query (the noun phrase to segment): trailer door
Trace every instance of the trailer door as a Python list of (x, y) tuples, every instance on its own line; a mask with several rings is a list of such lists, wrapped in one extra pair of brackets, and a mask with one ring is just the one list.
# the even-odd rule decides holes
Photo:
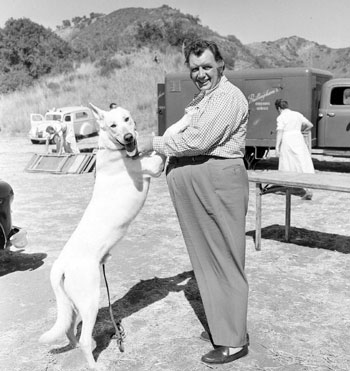
[(336, 86), (331, 89), (326, 108), (322, 113), (323, 114), (319, 124), (322, 129), (323, 138), (322, 145), (324, 147), (337, 147), (350, 148), (350, 84), (347, 86)]
[(244, 91), (249, 103), (249, 113), (250, 111), (247, 133), (247, 146), (261, 146), (270, 147), (275, 145), (276, 133), (276, 124), (277, 112), (274, 103), (276, 99), (281, 98), (282, 80), (281, 78), (273, 78), (269, 79), (246, 79)]
[(158, 83), (157, 86), (157, 102), (158, 106), (157, 110), (158, 120), (158, 135), (163, 135), (166, 129), (165, 110), (165, 84), (163, 83)]

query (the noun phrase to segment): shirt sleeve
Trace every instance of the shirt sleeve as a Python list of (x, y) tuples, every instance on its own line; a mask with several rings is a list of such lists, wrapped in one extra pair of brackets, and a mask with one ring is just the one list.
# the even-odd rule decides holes
[(54, 128), (56, 132), (56, 134), (60, 137), (62, 137), (63, 136), (62, 125), (58, 123), (59, 124), (56, 124)]
[(153, 142), (153, 148), (157, 151), (167, 156), (175, 156), (179, 157), (184, 156), (199, 155), (208, 152), (213, 147), (226, 141), (238, 127), (246, 114), (246, 109), (242, 109), (237, 98), (233, 93), (229, 94), (223, 91), (219, 91), (210, 96), (205, 103), (197, 107), (197, 112), (192, 117), (190, 126), (181, 133), (166, 137), (154, 137)]
[(280, 116), (278, 117), (277, 118), (277, 130), (283, 130), (284, 128), (284, 126), (282, 118)]

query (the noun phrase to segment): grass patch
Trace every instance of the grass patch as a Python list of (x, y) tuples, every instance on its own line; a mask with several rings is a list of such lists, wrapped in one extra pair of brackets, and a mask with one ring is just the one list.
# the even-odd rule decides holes
[(86, 106), (91, 102), (103, 109), (108, 109), (110, 102), (115, 102), (131, 111), (137, 123), (139, 131), (157, 132), (157, 84), (164, 82), (165, 73), (184, 71), (183, 56), (169, 48), (162, 53), (158, 53), (158, 64), (154, 60), (154, 52), (146, 48), (138, 52), (127, 54), (118, 54), (98, 65), (91, 63), (85, 63), (77, 67), (74, 72), (53, 76), (39, 81), (33, 87), (5, 95), (0, 95), (0, 123), (2, 132), (12, 135), (26, 135), (30, 129), (30, 113), (39, 113), (44, 114), (49, 108), (76, 105)]

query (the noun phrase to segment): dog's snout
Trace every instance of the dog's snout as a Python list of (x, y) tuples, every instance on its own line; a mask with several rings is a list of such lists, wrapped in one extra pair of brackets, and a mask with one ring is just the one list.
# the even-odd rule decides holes
[(132, 142), (134, 138), (132, 134), (130, 133), (128, 133), (124, 135), (124, 140), (127, 144), (128, 143)]

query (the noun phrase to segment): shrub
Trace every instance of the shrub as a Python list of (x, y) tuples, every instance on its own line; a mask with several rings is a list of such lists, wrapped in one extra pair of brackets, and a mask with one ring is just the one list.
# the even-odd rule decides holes
[(48, 83), (47, 84), (47, 88), (55, 92), (58, 92), (60, 89), (60, 85), (58, 83), (54, 82), (50, 82)]
[(1, 92), (8, 92), (28, 85), (45, 74), (61, 72), (67, 70), (72, 69), (74, 53), (71, 47), (50, 30), (25, 18), (16, 20), (11, 18), (6, 23), (4, 29), (0, 29), (0, 74), (3, 74), (2, 79)]
[(102, 76), (109, 77), (116, 69), (120, 69), (122, 67), (119, 61), (112, 59), (104, 59), (99, 62), (101, 67), (100, 70), (100, 75)]
[(107, 77), (111, 76), (115, 71), (127, 66), (130, 64), (130, 60), (127, 58), (123, 61), (119, 59), (115, 58), (106, 58), (108, 57), (101, 59), (98, 64), (99, 68), (100, 66), (100, 70), (99, 72), (100, 76)]
[(12, 70), (7, 73), (3, 74), (5, 73), (0, 74), (0, 94), (5, 94), (20, 88), (23, 88), (31, 85), (32, 84), (32, 80), (28, 74), (25, 71), (21, 70)]

